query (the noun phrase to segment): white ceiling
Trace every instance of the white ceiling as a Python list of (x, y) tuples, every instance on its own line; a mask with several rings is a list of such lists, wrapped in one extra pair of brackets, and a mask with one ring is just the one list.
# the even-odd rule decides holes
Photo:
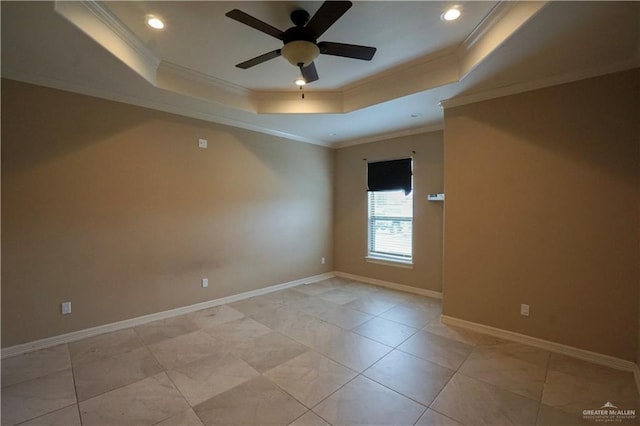
[[(140, 39), (157, 58), (246, 88), (265, 90), (273, 89), (290, 90), (295, 88), (293, 81), (300, 73), (281, 57), (247, 70), (240, 70), (234, 65), (283, 46), (281, 41), (226, 17), (224, 13), (237, 8), (282, 30), (293, 26), (289, 16), (291, 11), (301, 8), (313, 15), (323, 2), (307, 2), (175, 2), (152, 1), (148, 2), (106, 2), (105, 7)], [(324, 55), (315, 60), (321, 80), (312, 84), (308, 89), (336, 89), (391, 68), (434, 53), (457, 47), (498, 2), (477, 1), (464, 3), (465, 17), (454, 23), (442, 21), (439, 16), (446, 7), (447, 2), (357, 2), (318, 40), (373, 46), (379, 49), (371, 62)], [(167, 28), (161, 31), (154, 30), (145, 24), (145, 15), (162, 16), (167, 22)]]
[[(322, 55), (315, 61), (321, 79), (307, 87), (304, 101), (292, 85), (298, 71), (280, 57), (245, 71), (233, 65), (282, 46), (280, 41), (223, 16), (235, 7), (283, 30), (291, 25), (287, 14), (300, 6), (313, 15), (322, 2), (60, 2), (2, 2), (2, 76), (153, 108), (319, 144), (340, 146), (442, 127), (441, 100), (451, 99), (452, 104), (530, 89), (640, 65), (640, 2), (455, 2), (464, 10), (461, 20), (449, 24), (438, 17), (450, 2), (356, 2), (319, 40), (375, 46), (379, 49), (371, 62)], [(146, 14), (160, 15), (168, 25), (161, 33), (147, 27), (143, 20)]]

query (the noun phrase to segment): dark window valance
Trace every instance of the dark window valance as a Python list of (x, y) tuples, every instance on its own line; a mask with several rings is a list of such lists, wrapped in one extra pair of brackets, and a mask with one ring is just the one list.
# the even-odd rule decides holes
[(412, 187), (412, 158), (401, 159), (388, 161), (372, 162), (368, 163), (368, 173), (367, 177), (368, 191), (379, 191), (404, 190), (405, 194), (411, 193)]

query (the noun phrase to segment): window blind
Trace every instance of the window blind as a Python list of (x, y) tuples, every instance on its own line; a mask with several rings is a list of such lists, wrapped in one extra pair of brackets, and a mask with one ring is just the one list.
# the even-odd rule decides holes
[(412, 190), (412, 158), (401, 159), (388, 161), (372, 162), (368, 163), (368, 168), (367, 181), (368, 191), (380, 191), (403, 190), (406, 195)]
[(404, 190), (396, 190), (394, 191), (372, 191), (368, 193), (369, 208), (368, 217), (369, 224), (368, 241), (368, 252), (371, 257), (409, 262), (412, 260), (412, 239), (413, 193), (405, 194)]

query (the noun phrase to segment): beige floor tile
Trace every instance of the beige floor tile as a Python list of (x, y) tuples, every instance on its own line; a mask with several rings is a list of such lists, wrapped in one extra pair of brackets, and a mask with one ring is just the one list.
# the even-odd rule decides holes
[(457, 370), (466, 359), (473, 349), (473, 346), (439, 336), (434, 335), (424, 331), (419, 331), (399, 346), (398, 349), (426, 360), (434, 362), (450, 369)]
[(562, 411), (546, 405), (541, 403), (538, 414), (536, 426), (579, 426), (592, 424), (585, 420), (578, 415), (571, 415)]
[(110, 357), (105, 357), (98, 360), (77, 365), (73, 369), (76, 391), (79, 402), (114, 389), (132, 383), (161, 372), (162, 368), (146, 346), (129, 352)]
[(252, 367), (227, 351), (220, 350), (218, 353), (171, 369), (167, 373), (175, 385), (192, 407), (214, 396), (226, 391), (259, 375)]
[(383, 297), (384, 300), (391, 301), (397, 304), (402, 304), (407, 301), (408, 298), (415, 297), (416, 295), (400, 291), (382, 287), (380, 287), (376, 293), (376, 297)]
[(409, 293), (402, 293), (405, 300), (404, 304), (420, 308), (427, 310), (440, 309), (442, 304), (442, 300), (432, 297)]
[(234, 354), (243, 360), (259, 372), (262, 373), (283, 363), (309, 350), (309, 348), (291, 339), (276, 332), (272, 332), (252, 339), (248, 339), (234, 348), (233, 349)]
[(318, 318), (306, 314), (290, 306), (286, 306), (266, 314), (259, 316), (260, 320), (269, 327), (301, 343), (313, 348), (325, 342), (330, 338), (334, 337), (342, 331), (338, 326), (328, 323)]
[(293, 290), (300, 292), (309, 296), (316, 296), (321, 294), (332, 290), (332, 288), (327, 286), (320, 286), (315, 283), (311, 283), (309, 284), (301, 285), (294, 288)]
[(320, 353), (349, 368), (358, 372), (362, 372), (392, 350), (392, 348), (348, 331), (342, 330), (337, 336), (330, 339), (315, 348)]
[(277, 300), (265, 298), (261, 296), (235, 302), (228, 305), (234, 309), (239, 311), (253, 318), (265, 312), (271, 311), (282, 306)]
[(454, 371), (397, 350), (395, 350), (386, 356), (364, 372), (363, 375), (426, 406), (430, 404), (453, 376)]
[(356, 333), (376, 341), (393, 347), (397, 346), (406, 340), (418, 331), (418, 329), (399, 323), (381, 318), (377, 317), (368, 321), (353, 329), (352, 331)]
[(273, 330), (285, 328), (300, 321), (304, 321), (306, 317), (310, 317), (299, 310), (295, 308), (295, 304), (291, 305), (281, 305), (275, 308), (268, 310), (264, 310), (252, 315), (253, 319)]
[(457, 373), (449, 382), (431, 405), (432, 409), (464, 424), (497, 426), (502, 425), (516, 425), (523, 426), (535, 424), (538, 410), (538, 403), (529, 399), (469, 377)]
[(69, 369), (71, 365), (69, 352), (67, 344), (63, 344), (50, 348), (40, 350), (21, 355), (3, 359), (1, 365), (1, 375), (2, 387), (4, 387), (50, 374), (62, 370)]
[(400, 303), (390, 300), (383, 295), (375, 293), (364, 296), (357, 299), (344, 305), (344, 307), (366, 313), (372, 315), (379, 315), (398, 305)]
[(366, 313), (349, 309), (337, 304), (318, 298), (313, 298), (301, 303), (297, 303), (291, 306), (306, 314), (314, 316), (322, 320), (340, 327), (346, 330), (350, 330), (374, 317)]
[(316, 297), (336, 304), (343, 305), (358, 299), (358, 295), (351, 292), (346, 289), (348, 288), (339, 288), (321, 294)]
[(471, 345), (489, 345), (506, 343), (506, 341), (486, 335), (457, 327), (450, 326), (434, 320), (428, 323), (423, 329), (424, 331), (464, 343)]
[[(640, 409), (640, 403), (632, 374), (443, 324), (437, 320), (442, 305), (440, 300), (380, 288), (339, 278), (327, 280), (189, 314), (2, 360), (2, 425), (20, 422), (20, 426), (80, 426), (77, 395), (84, 425), (125, 425), (198, 426), (222, 423), (242, 425), (265, 423), (282, 425), (375, 424), (457, 425), (464, 424), (572, 425), (589, 424), (581, 415), (584, 409), (599, 409), (609, 401), (621, 409)], [(147, 349), (141, 337), (151, 343)], [(196, 407), (200, 418), (187, 402)]]
[(372, 295), (378, 292), (382, 287), (367, 283), (356, 281), (349, 281), (344, 289), (351, 293), (356, 295), (360, 297), (368, 295)]
[(605, 383), (613, 381), (624, 381), (633, 382), (633, 375), (631, 372), (623, 371), (581, 360), (567, 356), (558, 354), (551, 354), (548, 367), (552, 371), (556, 371), (583, 378)]
[(196, 406), (194, 410), (205, 425), (235, 425), (239, 426), (258, 425), (286, 425), (299, 417), (307, 411), (305, 407), (268, 380), (260, 376), (212, 398)]
[(145, 344), (149, 345), (197, 331), (200, 327), (193, 319), (190, 314), (187, 314), (152, 322), (136, 327), (135, 330), (138, 334)]
[(478, 349), (488, 354), (490, 353), (506, 357), (523, 361), (546, 369), (548, 365), (550, 357), (550, 352), (527, 345), (511, 342), (496, 343), (488, 346), (481, 345)]
[(397, 426), (414, 424), (422, 414), (426, 407), (419, 404), (365, 377), (359, 376), (340, 389), (312, 410), (333, 425), (390, 425)]
[(294, 421), (288, 426), (331, 426), (320, 417), (316, 414), (311, 411), (308, 412)]
[(74, 404), (59, 410), (20, 424), (20, 426), (81, 426), (81, 424), (78, 406)]
[(245, 315), (241, 312), (226, 305), (218, 306), (190, 313), (189, 316), (197, 326), (204, 329), (216, 326), (225, 323), (243, 318)]
[(264, 301), (268, 301), (280, 305), (285, 305), (302, 301), (308, 299), (309, 295), (302, 293), (298, 291), (294, 288), (290, 288), (270, 293), (259, 297)]
[(355, 372), (313, 351), (309, 351), (268, 371), (264, 375), (310, 409), (357, 375)]
[(462, 424), (450, 418), (430, 409), (428, 409), (418, 421), (414, 426), (462, 426)]
[(345, 278), (339, 277), (334, 277), (314, 283), (313, 285), (320, 288), (334, 289), (339, 288), (343, 288), (352, 281)]
[[(540, 401), (546, 375), (546, 361), (548, 353), (528, 346), (513, 344), (485, 347), (477, 347), (460, 367), (459, 371), (467, 376), (475, 378), (537, 401)], [(537, 363), (528, 362), (522, 359), (530, 360)]]
[(68, 369), (2, 388), (1, 401), (2, 424), (12, 425), (21, 422), (52, 412), (76, 403), (76, 397), (73, 382), (72, 371)]
[(380, 317), (407, 325), (416, 328), (422, 328), (429, 322), (440, 317), (440, 312), (439, 308), (427, 309), (423, 309), (419, 307), (402, 304), (403, 305), (398, 305), (386, 311), (380, 315)]
[(206, 332), (223, 345), (230, 347), (233, 347), (239, 343), (248, 339), (253, 338), (272, 332), (273, 330), (249, 317), (242, 317), (244, 318), (232, 321), (204, 330)]
[(189, 410), (179, 413), (155, 425), (156, 426), (203, 426), (203, 424), (199, 418), (191, 408)]
[(186, 410), (190, 407), (171, 382), (165, 373), (160, 373), (156, 375), (101, 395), (80, 403), (80, 411), (83, 426), (99, 426), (114, 425), (123, 426), (134, 425), (138, 426), (147, 425), (153, 425)]
[(86, 362), (91, 362), (104, 357), (113, 356), (143, 347), (143, 342), (132, 328), (122, 330), (104, 334), (70, 343), (69, 348), (72, 363), (74, 366)]
[(160, 364), (166, 369), (172, 368), (178, 365), (188, 363), (207, 356), (215, 352), (220, 347), (220, 343), (204, 331), (200, 330), (192, 333), (187, 334), (150, 345), (149, 348)]
[(625, 379), (613, 379), (609, 381), (603, 381), (599, 379), (580, 377), (558, 371), (548, 370), (542, 398), (542, 403), (561, 410), (574, 416), (581, 416), (582, 411), (586, 409), (599, 409), (609, 401), (621, 409), (635, 409), (640, 411), (640, 406), (638, 402), (638, 396), (635, 384)]

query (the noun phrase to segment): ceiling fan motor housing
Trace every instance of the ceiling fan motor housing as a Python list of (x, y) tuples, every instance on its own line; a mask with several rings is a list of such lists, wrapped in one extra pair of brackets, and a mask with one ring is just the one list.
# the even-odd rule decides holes
[(288, 29), (284, 32), (282, 54), (288, 62), (297, 67), (305, 67), (312, 63), (319, 55), (320, 51), (317, 45), (315, 32), (305, 26), (309, 20), (310, 16), (305, 10), (299, 9), (292, 12), (290, 17), (295, 26)]

